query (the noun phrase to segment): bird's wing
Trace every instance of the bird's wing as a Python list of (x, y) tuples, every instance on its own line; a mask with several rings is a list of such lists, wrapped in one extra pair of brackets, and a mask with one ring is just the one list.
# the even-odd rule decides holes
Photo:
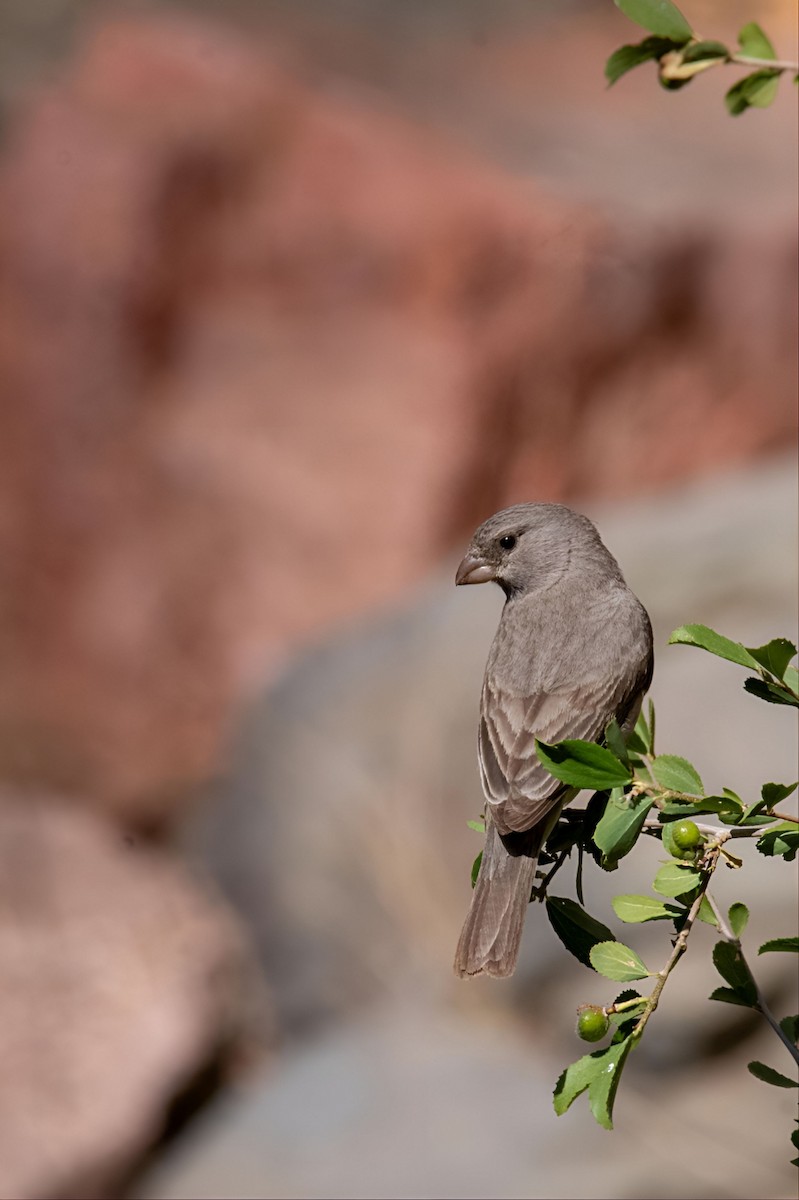
[(565, 785), (548, 773), (535, 754), (535, 738), (549, 744), (571, 738), (594, 741), (600, 737), (609, 721), (615, 716), (621, 721), (644, 690), (644, 679), (611, 677), (555, 692), (545, 692), (526, 698), (504, 692), (488, 679), (484, 683), (478, 744), (480, 766), (485, 794), (491, 806), (491, 815), (501, 833), (527, 830), (541, 821), (560, 799)]

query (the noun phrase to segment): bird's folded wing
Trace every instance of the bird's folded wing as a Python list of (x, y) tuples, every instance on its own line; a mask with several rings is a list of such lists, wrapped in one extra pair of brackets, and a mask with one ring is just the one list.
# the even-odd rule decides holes
[(594, 741), (601, 735), (610, 719), (629, 703), (631, 681), (608, 678), (566, 690), (521, 697), (504, 692), (487, 680), (483, 689), (478, 743), (480, 766), (485, 794), (492, 807), (492, 817), (501, 833), (525, 830), (537, 824), (558, 801), (565, 785), (548, 773), (535, 754), (535, 740), (551, 743), (573, 738)]

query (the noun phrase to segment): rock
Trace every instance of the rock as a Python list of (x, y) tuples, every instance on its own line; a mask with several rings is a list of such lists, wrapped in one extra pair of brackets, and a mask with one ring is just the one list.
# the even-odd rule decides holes
[[(484, 664), (503, 598), (496, 587), (454, 591), (454, 563), (443, 579), (438, 575), (401, 610), (307, 652), (249, 712), (235, 743), (233, 769), (210, 793), (205, 810), (189, 823), (187, 840), (252, 928), (283, 1028), (297, 1038), (384, 1000), (415, 996), (468, 1007), (516, 1008), (526, 1023), (531, 1013), (550, 1012), (550, 1038), (571, 1038), (570, 1022), (562, 1022), (563, 998), (585, 987), (572, 1004), (607, 1000), (605, 984), (566, 955), (538, 908), (529, 914), (519, 970), (511, 983), (463, 985), (449, 968), (469, 897), (468, 871), (482, 840), (465, 825), (483, 809), (475, 749), (478, 699)], [(795, 632), (795, 464), (776, 459), (769, 465), (628, 506), (592, 504), (589, 510), (653, 618), (657, 657), (652, 695), (657, 705), (659, 750), (685, 755), (697, 765), (711, 792), (727, 785), (755, 799), (764, 780), (793, 778), (794, 725), (791, 709), (762, 704), (743, 692), (740, 669), (688, 647), (665, 647), (669, 632), (679, 624), (700, 620), (752, 645)], [(755, 919), (775, 927), (791, 919), (795, 879), (788, 868), (775, 889), (775, 866), (748, 847), (743, 874), (723, 872), (717, 884), (726, 903), (749, 898)], [(644, 846), (612, 876), (586, 866), (588, 909), (613, 924), (609, 897), (620, 892), (649, 892), (659, 854), (654, 842)], [(674, 1010), (675, 1026), (708, 1009), (705, 997), (716, 984), (710, 971)], [(663, 927), (653, 924), (635, 930), (637, 949), (662, 955)], [(572, 867), (558, 877), (567, 896), (573, 894)], [(787, 976), (778, 972), (773, 985), (782, 989)]]
[(256, 1031), (257, 978), (241, 932), (223, 902), (171, 858), (112, 831), (88, 813), (40, 796), (36, 801), (4, 793), (0, 807), (0, 1125), (0, 1195), (6, 1200), (42, 1200), (53, 1195), (73, 1200), (113, 1195), (132, 1168), (167, 1130), (176, 1101), (211, 1072), (221, 1079)]
[[(794, 427), (794, 388), (773, 365), (793, 360), (792, 278), (772, 268), (794, 242), (778, 227), (731, 250), (721, 235), (619, 226), (472, 159), (357, 93), (333, 92), (251, 38), (176, 15), (101, 21), (62, 77), (22, 110), (8, 132), (0, 188), (0, 528), (3, 604), (0, 614), (0, 776), (92, 798), (126, 822), (150, 827), (169, 822), (219, 764), (237, 710), (291, 653), (328, 630), (389, 603), (428, 571), (489, 510), (519, 497), (629, 494), (782, 444)], [(741, 295), (758, 298), (743, 320)]]
[[(634, 1055), (620, 1084), (613, 1137), (594, 1124), (584, 1096), (558, 1121), (551, 1108), (551, 1090), (564, 1063), (511, 1028), (489, 1027), (435, 1009), (385, 1007), (357, 1026), (336, 1029), (283, 1059), (275, 1073), (206, 1112), (191, 1133), (140, 1181), (134, 1193), (138, 1200), (204, 1200), (350, 1197), (446, 1200), (453, 1197), (601, 1200), (609, 1195), (623, 1200), (733, 1197), (742, 1200), (753, 1194), (772, 1200), (789, 1194), (791, 1168), (786, 1160), (792, 1101), (782, 1092), (766, 1114), (759, 1085), (740, 1064), (728, 1064), (673, 1082), (659, 1081), (656, 1092), (636, 1077)], [(706, 1152), (717, 1145), (721, 1164)], [(574, 1037), (573, 1058), (582, 1052)]]

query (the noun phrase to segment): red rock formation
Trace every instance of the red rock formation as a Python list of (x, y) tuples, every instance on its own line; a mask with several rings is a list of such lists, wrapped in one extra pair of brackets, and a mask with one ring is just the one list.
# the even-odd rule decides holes
[[(588, 491), (621, 494), (781, 443), (792, 426), (792, 395), (773, 365), (785, 356), (791, 314), (769, 265), (784, 248), (741, 248), (742, 266), (709, 233), (693, 240), (609, 229), (588, 211), (570, 208), (461, 156), (392, 115), (311, 89), (260, 50), (218, 29), (188, 22), (132, 20), (101, 26), (63, 82), (39, 97), (14, 125), (0, 184), (0, 548), (4, 580), (0, 630), (0, 774), (87, 793), (128, 821), (156, 822), (217, 765), (232, 711), (251, 685), (302, 641), (396, 597), (490, 508), (520, 496), (567, 497)], [(746, 270), (746, 294), (759, 287), (764, 303), (744, 322), (733, 282)]]

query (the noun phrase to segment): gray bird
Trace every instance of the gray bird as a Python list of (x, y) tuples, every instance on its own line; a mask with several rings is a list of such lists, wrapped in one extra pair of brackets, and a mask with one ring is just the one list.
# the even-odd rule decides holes
[(647, 612), (625, 582), (618, 565), (587, 518), (559, 504), (519, 504), (496, 513), (478, 528), (456, 574), (456, 585), (497, 582), (507, 598), (488, 658), (481, 697), (478, 754), (486, 805), (486, 842), (471, 905), (458, 944), (454, 966), (458, 976), (511, 976), (516, 966), (526, 909), (531, 896), (538, 856), (563, 807), (578, 794), (544, 770), (535, 753), (535, 738), (549, 744), (570, 738), (601, 742), (607, 725), (614, 717), (625, 734), (633, 728), (653, 672), (652, 630)]

